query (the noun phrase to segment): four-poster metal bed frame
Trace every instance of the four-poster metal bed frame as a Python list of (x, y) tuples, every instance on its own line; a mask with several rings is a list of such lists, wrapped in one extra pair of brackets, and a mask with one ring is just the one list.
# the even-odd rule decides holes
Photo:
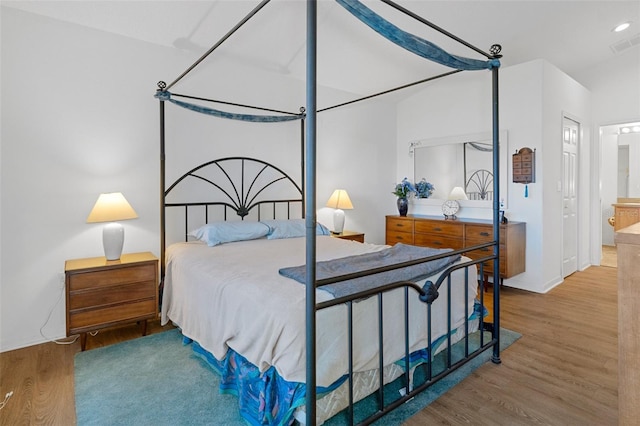
[[(170, 84), (159, 82), (156, 96), (160, 101), (160, 169), (161, 215), (161, 252), (162, 278), (165, 272), (166, 218), (167, 194), (175, 184), (166, 190), (165, 173), (165, 102), (168, 101), (202, 113), (203, 108), (171, 99), (171, 96), (252, 109), (263, 112), (282, 114), (287, 118), (262, 117), (264, 122), (277, 121), (301, 120), (301, 169), (303, 214), (306, 230), (306, 283), (306, 298), (306, 424), (314, 425), (316, 416), (316, 314), (318, 310), (339, 304), (347, 304), (350, 310), (352, 302), (360, 298), (381, 294), (395, 288), (413, 288), (420, 294), (420, 299), (429, 304), (438, 296), (437, 289), (453, 270), (478, 265), (479, 276), (483, 276), (484, 262), (493, 260), (493, 276), (499, 276), (499, 165), (498, 74), (501, 46), (493, 45), (488, 53), (474, 46), (390, 0), (379, 0), (384, 3), (487, 58), (492, 65), (487, 67), (492, 73), (492, 133), (493, 155), (493, 241), (466, 249), (448, 252), (444, 255), (430, 257), (369, 271), (320, 280), (316, 279), (316, 141), (318, 113), (369, 99), (461, 72), (464, 69), (457, 69), (411, 83), (329, 107), (317, 109), (317, 1), (307, 0), (306, 31), (306, 106), (296, 113), (224, 101), (171, 93), (170, 89), (220, 46), (271, 1), (263, 0), (246, 16), (203, 55)], [(343, 297), (316, 304), (316, 288), (324, 285), (417, 264), (455, 254), (460, 254), (485, 247), (493, 247), (493, 254), (486, 257), (449, 268), (445, 271), (435, 285), (428, 281), (423, 289), (411, 281), (393, 283), (350, 297)], [(493, 294), (493, 324), (484, 324), (481, 316), (480, 323), (481, 329), (480, 348), (438, 375), (412, 390), (407, 387), (407, 394), (386, 406), (381, 402), (379, 411), (363, 422), (369, 424), (406, 402), (444, 376), (486, 350), (493, 348), (491, 362), (500, 363), (500, 288), (494, 281)], [(243, 217), (253, 206), (240, 205), (235, 208), (236, 212)], [(358, 0), (337, 0), (348, 10)], [(492, 339), (488, 342), (483, 342), (483, 329), (491, 331)], [(238, 114), (222, 113), (216, 110), (218, 117), (237, 118)], [(350, 418), (353, 423), (353, 400), (351, 387), (350, 396)]]

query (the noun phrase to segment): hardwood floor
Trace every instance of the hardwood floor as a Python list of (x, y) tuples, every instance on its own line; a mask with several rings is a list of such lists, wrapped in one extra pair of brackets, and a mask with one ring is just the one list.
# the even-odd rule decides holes
[(617, 250), (616, 246), (608, 246), (602, 245), (602, 251), (601, 266), (617, 267)]
[(534, 294), (507, 288), (501, 291), (501, 319), (503, 327), (519, 332), (524, 336), (502, 353), (500, 366), (488, 362), (458, 385), (408, 421), (406, 426), (414, 426), (430, 424), (519, 425), (617, 425), (617, 269), (608, 267), (592, 267), (584, 272), (577, 272), (566, 279), (564, 283), (546, 294)]
[[(80, 349), (80, 339), (70, 345), (62, 345), (54, 343), (47, 343), (7, 352), (0, 353), (0, 399), (8, 392), (13, 391), (12, 396), (0, 413), (0, 425), (76, 425), (74, 394), (74, 356)], [(141, 328), (136, 324), (102, 331), (95, 336), (88, 336), (86, 350), (141, 337)], [(148, 321), (147, 335), (171, 329), (171, 326), (161, 327), (158, 321)]]
[[(503, 288), (501, 301), (502, 326), (521, 333), (523, 337), (501, 354), (502, 365), (485, 364), (464, 381), (405, 423), (409, 426), (430, 424), (517, 425), (617, 425), (617, 268), (592, 267), (584, 272), (578, 272), (567, 278), (563, 284), (544, 295)], [(0, 397), (12, 390), (14, 394), (0, 413), (0, 425), (75, 425), (73, 378), (73, 357), (80, 349), (79, 341), (67, 346), (48, 343), (0, 354)], [(140, 330), (136, 325), (102, 332), (87, 339), (87, 350), (121, 341), (139, 337)], [(165, 330), (156, 322), (150, 322), (148, 332), (155, 333)]]

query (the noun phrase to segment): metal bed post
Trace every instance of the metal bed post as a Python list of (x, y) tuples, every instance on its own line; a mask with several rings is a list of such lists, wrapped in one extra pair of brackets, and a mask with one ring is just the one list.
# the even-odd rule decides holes
[(306, 83), (306, 164), (305, 213), (306, 235), (306, 426), (316, 425), (316, 299), (315, 295), (316, 287), (316, 235), (315, 231), (316, 223), (316, 138), (317, 88), (316, 84), (317, 72), (317, 1), (309, 0), (307, 4), (307, 32)]
[[(159, 103), (160, 111), (160, 202), (161, 206), (160, 217), (160, 261), (161, 269), (160, 273), (161, 281), (164, 281), (165, 267), (165, 250), (166, 240), (165, 227), (166, 223), (165, 212), (165, 136), (165, 102), (161, 100)], [(166, 83), (160, 81), (158, 85), (160, 91), (166, 89)], [(162, 302), (160, 295), (160, 303)]]
[[(498, 66), (491, 69), (492, 75), (492, 119), (493, 141), (493, 188), (494, 192), (493, 201), (493, 234), (494, 243), (493, 252), (495, 256), (493, 268), (493, 325), (492, 336), (495, 341), (493, 349), (492, 362), (497, 364), (501, 363), (500, 356), (500, 296), (499, 298), (500, 288), (499, 280), (500, 274), (500, 258), (499, 254), (500, 238), (500, 223), (499, 219), (500, 199), (499, 185), (500, 179), (499, 154), (499, 91)], [(490, 48), (494, 58), (499, 58), (501, 49), (500, 45), (494, 45)]]
[(300, 146), (300, 155), (301, 178), (302, 198), (302, 217), (305, 218), (306, 217), (305, 210), (306, 203), (305, 202), (306, 198), (305, 183), (305, 175), (306, 171), (305, 162), (305, 132), (306, 128), (305, 111), (306, 111), (304, 107), (300, 107), (300, 112), (302, 115), (301, 123)]

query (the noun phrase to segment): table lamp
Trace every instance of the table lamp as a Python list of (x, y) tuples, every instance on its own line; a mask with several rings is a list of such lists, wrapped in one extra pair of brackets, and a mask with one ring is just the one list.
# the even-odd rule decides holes
[(120, 259), (124, 242), (124, 228), (118, 221), (133, 219), (138, 217), (134, 210), (124, 197), (122, 193), (102, 193), (99, 197), (94, 206), (87, 219), (87, 223), (111, 222), (104, 226), (103, 231), (103, 244), (106, 260), (116, 260)]
[(468, 198), (463, 188), (458, 186), (457, 186), (452, 189), (452, 190), (448, 198), (450, 200), (468, 200)]
[(331, 196), (326, 205), (328, 207), (335, 209), (333, 217), (334, 225), (334, 233), (338, 234), (342, 233), (344, 228), (345, 216), (344, 209), (353, 209), (352, 203), (346, 191), (342, 189), (336, 189)]

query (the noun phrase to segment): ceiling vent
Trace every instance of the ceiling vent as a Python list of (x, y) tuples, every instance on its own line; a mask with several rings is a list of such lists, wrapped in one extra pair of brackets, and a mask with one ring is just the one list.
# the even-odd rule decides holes
[(615, 53), (620, 53), (629, 48), (640, 45), (640, 33), (639, 33), (631, 37), (610, 45), (611, 50)]

